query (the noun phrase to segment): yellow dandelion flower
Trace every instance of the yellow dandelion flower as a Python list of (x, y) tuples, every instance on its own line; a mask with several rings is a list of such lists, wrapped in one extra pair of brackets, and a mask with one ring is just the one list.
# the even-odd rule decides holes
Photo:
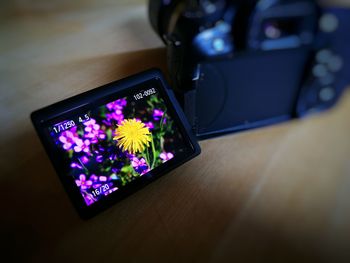
[(146, 146), (148, 147), (151, 140), (151, 134), (149, 130), (145, 125), (145, 124), (138, 120), (134, 119), (127, 119), (123, 120), (116, 130), (116, 136), (112, 139), (118, 141), (117, 144), (120, 148), (132, 154), (139, 152), (143, 152)]

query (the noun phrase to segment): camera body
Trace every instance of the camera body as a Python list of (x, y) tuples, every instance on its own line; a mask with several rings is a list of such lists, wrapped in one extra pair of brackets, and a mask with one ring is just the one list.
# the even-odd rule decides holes
[(166, 1), (150, 0), (149, 5), (149, 13), (152, 26), (167, 46), (169, 71), (174, 88), (195, 133), (200, 138), (212, 137), (225, 133), (258, 127), (302, 116), (329, 108), (337, 101), (345, 87), (350, 83), (349, 66), (350, 52), (347, 47), (350, 43), (350, 11), (346, 9), (319, 6), (314, 0), (226, 0)]

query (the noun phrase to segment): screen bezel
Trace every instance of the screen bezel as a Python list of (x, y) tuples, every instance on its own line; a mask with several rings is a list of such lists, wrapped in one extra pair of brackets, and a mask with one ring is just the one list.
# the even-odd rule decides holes
[[(64, 187), (71, 199), (79, 214), (83, 218), (89, 218), (111, 206), (111, 205), (142, 188), (146, 185), (178, 166), (199, 154), (200, 150), (198, 143), (193, 135), (184, 115), (173, 94), (166, 84), (159, 70), (150, 70), (122, 80), (111, 83), (65, 100), (32, 113), (31, 117), (38, 134), (45, 148)], [(91, 109), (120, 98), (132, 95), (134, 91), (148, 87), (152, 84), (155, 85), (161, 97), (164, 101), (170, 116), (172, 117), (182, 136), (187, 149), (184, 153), (178, 154), (171, 159), (123, 187), (92, 204), (88, 206), (85, 202), (81, 194), (72, 177), (68, 176), (66, 171), (62, 166), (62, 157), (51, 137), (48, 131), (49, 125), (62, 119), (67, 119), (67, 116), (74, 115), (87, 109)]]

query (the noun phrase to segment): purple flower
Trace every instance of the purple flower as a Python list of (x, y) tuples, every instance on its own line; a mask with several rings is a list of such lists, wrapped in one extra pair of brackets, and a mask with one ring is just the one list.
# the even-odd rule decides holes
[(100, 125), (96, 123), (96, 121), (97, 120), (93, 119), (88, 120), (90, 121), (84, 122), (85, 127), (86, 126), (84, 129), (85, 133), (84, 137), (90, 139), (91, 141), (91, 143), (97, 143), (98, 141), (98, 139), (105, 139), (106, 137), (105, 133), (100, 129)]
[(152, 122), (149, 122), (145, 123), (145, 126), (149, 128), (151, 131), (154, 127), (154, 124)]
[(109, 103), (105, 106), (109, 109), (107, 110), (113, 111), (118, 110), (122, 110), (125, 105), (126, 107), (127, 102), (126, 99), (119, 99), (117, 100)]
[(91, 186), (93, 182), (90, 180), (86, 180), (86, 176), (84, 174), (80, 174), (79, 179), (80, 180), (75, 180), (77, 186), (84, 190), (91, 187)]
[(158, 109), (154, 109), (153, 114), (153, 118), (156, 120), (160, 120), (164, 114), (164, 113), (163, 111)]
[(98, 155), (96, 158), (96, 162), (101, 163), (103, 160), (103, 156), (102, 155)]
[(79, 139), (77, 134), (76, 133), (76, 127), (75, 127), (71, 130), (69, 130), (62, 132), (58, 139), (63, 144), (63, 148), (68, 151), (69, 150), (72, 148), (75, 143), (76, 140)]
[(132, 160), (135, 156), (135, 155), (127, 152), (126, 155), (126, 157), (130, 159), (132, 162)]
[(140, 166), (144, 166), (147, 165), (146, 162), (144, 158), (138, 159), (137, 157), (133, 157), (132, 161), (131, 163), (134, 168), (136, 168)]
[(146, 170), (150, 170), (148, 168), (148, 166), (144, 158), (138, 159), (137, 157), (133, 157), (131, 161), (131, 163), (134, 169), (137, 173), (144, 174)]
[(90, 146), (90, 141), (87, 139), (83, 141), (84, 140), (78, 139), (75, 142), (76, 146), (74, 146), (74, 151), (77, 152), (81, 152), (81, 151), (85, 152), (89, 152), (90, 151), (89, 144)]
[(107, 113), (106, 115), (107, 123), (106, 121), (104, 122), (111, 126), (110, 122), (111, 120), (115, 120), (119, 124), (124, 120), (124, 116), (123, 114), (119, 114), (115, 112), (111, 112), (113, 113)]
[(95, 183), (98, 179), (98, 177), (94, 174), (93, 173), (90, 177), (90, 180), (94, 182)]
[(111, 120), (115, 120), (119, 124), (124, 120), (124, 116), (122, 111), (124, 107), (125, 107), (127, 103), (126, 99), (119, 99), (115, 101), (107, 104), (106, 106), (107, 108), (110, 112), (106, 114), (106, 116), (107, 122), (103, 122), (106, 123), (107, 125), (111, 125)]
[(89, 161), (89, 157), (88, 159), (85, 155), (83, 156), (79, 158), (78, 157), (78, 162), (72, 162), (70, 166), (72, 167), (70, 168), (74, 168), (83, 169), (84, 164), (85, 164)]
[(175, 156), (170, 152), (162, 152), (159, 156), (162, 160), (163, 163), (173, 158)]
[(82, 156), (80, 159), (82, 163), (86, 164), (89, 160), (90, 159), (85, 156)]
[(83, 169), (83, 168), (80, 164), (73, 162), (71, 164), (71, 168), (74, 168)]

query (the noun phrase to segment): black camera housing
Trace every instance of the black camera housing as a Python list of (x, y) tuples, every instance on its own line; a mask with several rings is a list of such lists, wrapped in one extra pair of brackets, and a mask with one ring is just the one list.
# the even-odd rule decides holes
[(347, 46), (350, 42), (350, 11), (346, 9), (319, 6), (314, 0), (277, 0), (273, 1), (261, 0), (222, 0), (170, 1), (150, 0), (149, 5), (149, 13), (151, 24), (167, 46), (169, 72), (178, 97), (197, 137), (204, 138), (215, 136), (225, 133), (258, 127), (298, 117), (329, 108), (337, 101), (345, 87), (350, 83), (349, 68), (350, 53)]

